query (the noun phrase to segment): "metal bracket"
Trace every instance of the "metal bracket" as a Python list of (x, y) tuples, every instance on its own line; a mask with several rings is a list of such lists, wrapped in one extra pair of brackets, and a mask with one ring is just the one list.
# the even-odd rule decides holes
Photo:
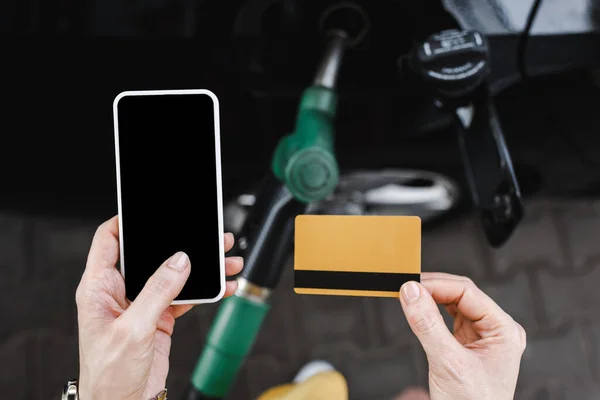
[(508, 149), (506, 145), (494, 104), (486, 86), (483, 85), (474, 92), (468, 107), (472, 114), (469, 119), (464, 107), (457, 107), (453, 110), (457, 120), (457, 131), (460, 149), (467, 178), (474, 204), (480, 209), (484, 232), (490, 245), (494, 247), (499, 247), (507, 241), (523, 217), (523, 207), (521, 193)]

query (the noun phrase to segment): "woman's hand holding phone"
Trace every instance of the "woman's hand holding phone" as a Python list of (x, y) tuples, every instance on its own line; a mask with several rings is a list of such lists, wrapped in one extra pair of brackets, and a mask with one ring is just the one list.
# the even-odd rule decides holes
[[(100, 226), (95, 234), (89, 254), (86, 268), (76, 292), (78, 314), (80, 365), (79, 396), (83, 399), (150, 399), (165, 388), (169, 365), (169, 355), (175, 319), (192, 309), (192, 305), (171, 305), (172, 301), (180, 292), (188, 278), (192, 267), (188, 256), (181, 252), (176, 253), (159, 267), (133, 302), (126, 299), (124, 279), (116, 267), (119, 256), (118, 218), (114, 217)], [(226, 262), (226, 275), (230, 276), (239, 273), (244, 265), (240, 257), (227, 257)], [(235, 242), (232, 234), (225, 234), (225, 251), (229, 251)], [(237, 287), (235, 280), (226, 283), (226, 296), (233, 294)]]

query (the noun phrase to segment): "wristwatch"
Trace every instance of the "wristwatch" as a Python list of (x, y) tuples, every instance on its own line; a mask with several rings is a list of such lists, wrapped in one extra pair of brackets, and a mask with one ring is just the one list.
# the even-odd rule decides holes
[(63, 390), (62, 396), (61, 400), (79, 400), (78, 391), (78, 380), (74, 379), (68, 381)]
[(167, 400), (167, 389), (165, 388), (164, 390), (159, 393), (154, 397), (151, 399), (149, 400)]
[[(68, 381), (63, 390), (62, 396), (61, 400), (79, 400), (78, 389), (78, 380), (74, 379)], [(167, 390), (166, 388), (163, 390), (154, 397), (148, 400), (167, 400)]]

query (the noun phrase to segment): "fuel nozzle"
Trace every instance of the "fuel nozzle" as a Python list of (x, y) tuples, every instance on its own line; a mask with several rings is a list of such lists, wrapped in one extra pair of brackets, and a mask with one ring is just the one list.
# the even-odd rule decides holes
[(272, 163), (272, 169), (277, 178), (284, 182), (290, 191), (298, 200), (308, 203), (324, 199), (334, 191), (339, 179), (339, 171), (334, 151), (334, 122), (337, 104), (337, 96), (335, 88), (343, 54), (346, 47), (347, 35), (342, 31), (335, 30), (330, 32), (324, 52), (312, 85), (303, 92), (299, 106), (296, 120), (295, 131), (282, 139), (277, 146)]
[(345, 31), (335, 30), (330, 32), (329, 39), (316, 74), (313, 84), (313, 86), (334, 89), (335, 87), (342, 60), (343, 55), (348, 38)]

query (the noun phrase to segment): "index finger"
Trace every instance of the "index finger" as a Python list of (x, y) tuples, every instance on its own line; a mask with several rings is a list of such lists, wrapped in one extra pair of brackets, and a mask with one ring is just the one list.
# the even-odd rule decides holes
[(454, 280), (467, 281), (471, 281), (470, 279), (464, 276), (447, 273), (441, 272), (422, 272), (421, 275), (421, 280), (444, 279)]
[(114, 217), (106, 221), (97, 228), (93, 238), (87, 261), (86, 271), (96, 272), (106, 268), (114, 268), (119, 259), (119, 235), (118, 216)]
[(227, 232), (224, 235), (224, 248), (225, 252), (226, 252), (230, 251), (233, 247), (235, 241), (233, 233)]
[(425, 278), (420, 283), (429, 290), (436, 303), (447, 305), (454, 304), (463, 316), (474, 322), (480, 321), (487, 318), (496, 322), (505, 322), (509, 320), (510, 316), (488, 296), (470, 280), (466, 278), (458, 279), (461, 277), (455, 276), (443, 277)]

